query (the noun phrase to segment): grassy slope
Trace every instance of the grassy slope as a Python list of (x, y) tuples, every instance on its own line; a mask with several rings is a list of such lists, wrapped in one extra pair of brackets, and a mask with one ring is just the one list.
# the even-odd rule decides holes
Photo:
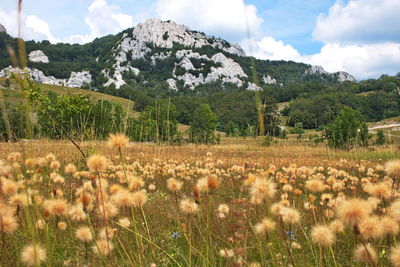
[[(97, 92), (76, 88), (65, 87), (53, 85), (41, 84), (41, 85), (45, 91), (50, 91), (54, 92), (58, 94), (76, 94), (89, 95), (93, 101), (102, 100), (107, 100), (107, 101), (121, 105), (121, 106), (125, 112), (129, 112), (131, 117), (138, 117), (139, 113), (133, 110), (134, 105), (134, 101)], [(10, 88), (5, 88), (0, 85), (0, 88), (6, 101), (11, 103), (20, 102), (22, 97), (20, 91), (14, 88), (8, 89)], [(0, 78), (0, 83), (6, 79)]]

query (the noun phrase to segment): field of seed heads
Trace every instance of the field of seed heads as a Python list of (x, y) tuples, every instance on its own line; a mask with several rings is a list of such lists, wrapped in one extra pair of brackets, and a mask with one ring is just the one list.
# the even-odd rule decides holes
[(400, 266), (399, 224), (400, 220), (400, 195), (399, 191), (400, 159), (348, 157), (353, 152), (331, 152), (325, 146), (315, 147), (300, 145), (262, 147), (257, 145), (229, 144), (214, 146), (164, 146), (130, 143), (128, 138), (121, 134), (112, 134), (106, 142), (92, 142), (80, 144), (84, 155), (66, 141), (30, 141), (0, 144), (0, 196), (1, 266), (254, 266)]

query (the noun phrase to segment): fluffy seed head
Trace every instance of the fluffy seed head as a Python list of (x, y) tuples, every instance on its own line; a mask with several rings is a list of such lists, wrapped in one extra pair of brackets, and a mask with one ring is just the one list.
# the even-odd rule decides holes
[(255, 230), (256, 234), (260, 234), (259, 235), (268, 233), (269, 232), (274, 230), (276, 226), (276, 223), (273, 221), (267, 218), (264, 218), (261, 222), (256, 224), (255, 226)]
[(300, 213), (296, 209), (290, 208), (285, 208), (281, 211), (280, 215), (282, 219), (283, 222), (289, 224), (295, 224), (300, 222)]
[(94, 245), (92, 248), (93, 252), (97, 254), (106, 255), (107, 255), (111, 252), (114, 247), (112, 243), (110, 241), (103, 239), (101, 240), (96, 241), (97, 245)]
[(89, 227), (87, 226), (81, 226), (75, 231), (75, 235), (80, 241), (85, 242), (89, 242), (93, 240), (93, 236), (91, 231)]
[(322, 225), (317, 225), (312, 228), (311, 233), (311, 237), (313, 242), (321, 246), (326, 247), (332, 246), (335, 241), (335, 236), (333, 232), (329, 227)]
[(368, 244), (364, 247), (361, 243), (354, 251), (354, 257), (359, 261), (365, 263), (367, 263), (376, 265), (377, 261), (377, 256), (376, 251), (371, 247), (372, 246)]
[(198, 209), (198, 204), (193, 201), (193, 200), (188, 199), (184, 199), (182, 200), (181, 200), (179, 205), (182, 212), (189, 214), (193, 214), (197, 212), (199, 208)]
[(255, 179), (255, 181), (251, 184), (250, 189), (250, 194), (252, 197), (261, 201), (268, 198), (272, 199), (274, 196), (276, 192), (276, 187), (275, 183), (271, 180), (266, 178), (259, 177)]
[(184, 182), (181, 182), (174, 178), (169, 178), (167, 181), (167, 188), (171, 191), (172, 191), (176, 192), (181, 190), (183, 183)]
[(372, 208), (370, 204), (366, 201), (361, 199), (355, 198), (353, 199), (352, 199), (341, 201), (336, 210), (338, 218), (346, 225), (353, 226), (359, 223), (366, 218), (367, 218), (372, 211)]
[(380, 222), (379, 218), (375, 216), (370, 216), (372, 217), (368, 217), (363, 220), (358, 224), (359, 230), (361, 236), (364, 240), (371, 239), (375, 239), (380, 238), (384, 234), (384, 230), (381, 223)]
[(306, 181), (306, 187), (309, 191), (314, 192), (323, 192), (325, 189), (325, 185), (322, 180), (317, 179), (314, 179)]
[(395, 179), (396, 179), (400, 178), (400, 160), (394, 160), (386, 162), (385, 167), (385, 172), (390, 176)]
[(400, 245), (397, 246), (392, 248), (391, 249), (390, 256), (390, 260), (393, 266), (396, 267), (400, 267)]
[(145, 191), (140, 191), (132, 194), (132, 198), (133, 204), (135, 207), (140, 207), (144, 205), (147, 201), (147, 195)]
[(89, 157), (87, 161), (87, 167), (88, 167), (90, 171), (96, 172), (103, 171), (107, 168), (107, 160), (104, 156), (98, 155), (93, 155)]
[(126, 147), (126, 146), (129, 142), (129, 138), (123, 134), (121, 133), (114, 133), (116, 134), (111, 133), (109, 136), (108, 141), (107, 141), (109, 146), (112, 148), (116, 148), (120, 149)]
[(21, 256), (21, 261), (28, 266), (40, 266), (40, 263), (46, 260), (46, 252), (44, 248), (39, 244), (33, 244), (26, 246), (22, 249)]

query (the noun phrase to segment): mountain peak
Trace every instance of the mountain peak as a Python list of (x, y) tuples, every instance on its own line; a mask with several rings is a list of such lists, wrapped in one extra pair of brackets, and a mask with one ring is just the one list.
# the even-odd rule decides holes
[(212, 36), (209, 36), (201, 32), (193, 31), (184, 25), (178, 24), (172, 21), (164, 21), (157, 19), (151, 18), (137, 25), (133, 30), (133, 37), (140, 42), (145, 43), (152, 43), (156, 46), (166, 48), (172, 48), (174, 43), (178, 43), (188, 47), (195, 46), (193, 47), (199, 48), (208, 45), (217, 48), (222, 49), (223, 51), (241, 56), (246, 56), (242, 48), (236, 44), (233, 45), (226, 41)]
[(5, 27), (1, 24), (0, 25), (0, 32), (8, 33), (7, 32), (7, 31)]

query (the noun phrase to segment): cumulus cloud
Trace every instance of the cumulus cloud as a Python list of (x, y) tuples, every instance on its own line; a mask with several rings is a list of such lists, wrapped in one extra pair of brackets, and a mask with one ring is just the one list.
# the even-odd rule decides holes
[[(46, 39), (53, 43), (59, 42), (60, 40), (54, 37), (50, 30), (48, 23), (41, 19), (33, 15), (26, 16), (22, 15), (21, 18), (21, 31), (23, 39), (32, 40), (41, 40)], [(0, 9), (0, 22), (6, 29), (9, 34), (13, 36), (18, 36), (18, 15), (16, 11), (6, 12)]]
[(116, 5), (108, 4), (106, 0), (96, 0), (88, 7), (88, 11), (84, 19), (85, 23), (89, 26), (90, 32), (84, 35), (74, 35), (67, 38), (64, 41), (72, 43), (85, 43), (90, 41), (97, 37), (103, 36), (107, 34), (114, 34), (129, 27), (133, 27), (133, 17), (127, 14), (121, 13), (120, 8)]
[(164, 20), (172, 20), (178, 23), (184, 24), (194, 29), (199, 30), (216, 35), (221, 36), (227, 39), (236, 41), (244, 39), (248, 34), (257, 35), (260, 29), (260, 26), (263, 20), (257, 14), (257, 8), (253, 5), (244, 3), (244, 0), (159, 0), (155, 5), (155, 9), (157, 16)]
[(337, 43), (331, 43), (324, 46), (319, 53), (312, 55), (302, 57), (301, 61), (316, 65), (322, 65), (327, 71), (334, 72), (342, 70), (350, 73), (359, 79), (363, 79), (373, 77), (378, 77), (382, 74), (395, 74), (400, 71), (400, 43), (384, 43), (361, 45), (345, 45)]
[(294, 48), (291, 45), (285, 44), (280, 40), (276, 40), (271, 37), (265, 37), (258, 41), (254, 41), (247, 39), (241, 42), (241, 46), (245, 49), (248, 54), (260, 59), (279, 60), (297, 60), (301, 57), (299, 52)]
[(337, 1), (329, 10), (328, 15), (322, 14), (318, 16), (316, 26), (313, 33), (313, 37), (317, 40), (322, 41), (326, 43), (331, 42), (362, 43), (391, 42), (400, 42), (400, 15), (399, 17), (400, 4), (400, 0), (352, 0), (346, 3), (342, 1)]

